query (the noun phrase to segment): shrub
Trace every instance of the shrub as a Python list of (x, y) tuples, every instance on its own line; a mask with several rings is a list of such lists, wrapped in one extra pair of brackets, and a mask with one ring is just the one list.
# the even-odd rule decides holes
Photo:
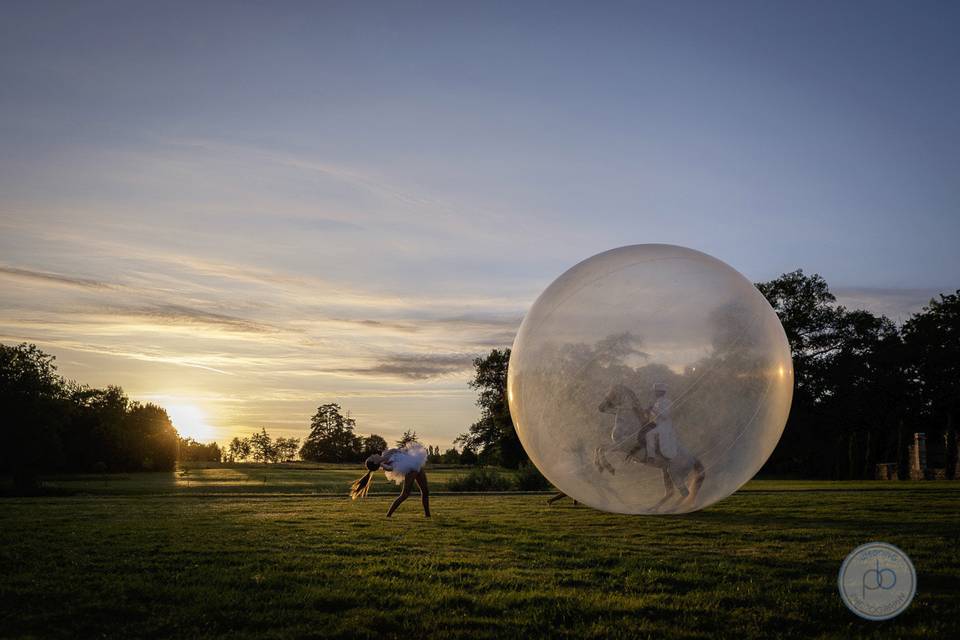
[(486, 467), (479, 467), (472, 470), (469, 474), (452, 479), (447, 486), (448, 491), (473, 492), (471, 491), (508, 491), (513, 489), (513, 483), (509, 477), (505, 476), (493, 469)]
[(516, 489), (523, 491), (541, 491), (551, 489), (551, 484), (540, 472), (534, 464), (530, 463), (526, 463), (521, 465), (515, 475)]

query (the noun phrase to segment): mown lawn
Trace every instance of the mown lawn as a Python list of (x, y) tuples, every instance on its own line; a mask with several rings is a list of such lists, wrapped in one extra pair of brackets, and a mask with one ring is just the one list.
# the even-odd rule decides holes
[[(116, 495), (149, 494), (201, 494), (220, 493), (237, 494), (254, 493), (258, 494), (293, 493), (346, 495), (351, 483), (366, 472), (361, 464), (325, 464), (321, 465), (301, 464), (266, 464), (207, 465), (195, 463), (175, 473), (83, 474), (46, 477), (43, 483), (47, 491), (73, 494)], [(431, 490), (444, 491), (450, 479), (468, 474), (468, 468), (431, 467), (428, 472)], [(377, 473), (372, 492), (396, 492), (398, 487)], [(500, 470), (504, 474), (511, 472)]]
[[(275, 487), (269, 492), (188, 491), (0, 499), (0, 636), (51, 638), (215, 637), (232, 638), (351, 637), (458, 637), (676, 638), (863, 637), (960, 638), (960, 483), (756, 483), (712, 508), (687, 516), (635, 517), (605, 514), (565, 501), (549, 507), (543, 495), (434, 496), (434, 519), (425, 521), (413, 497), (390, 521), (383, 517), (390, 498), (384, 494), (362, 502)], [(909, 610), (891, 622), (875, 623), (859, 620), (844, 607), (837, 594), (836, 577), (842, 559), (853, 547), (871, 540), (886, 540), (908, 552), (917, 567), (919, 592)]]

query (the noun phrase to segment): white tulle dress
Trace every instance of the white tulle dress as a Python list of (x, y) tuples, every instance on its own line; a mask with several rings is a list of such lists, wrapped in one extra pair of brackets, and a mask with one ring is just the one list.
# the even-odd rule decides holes
[(419, 471), (425, 463), (428, 455), (427, 449), (417, 442), (410, 442), (402, 447), (393, 449), (389, 449), (383, 452), (383, 461), (390, 466), (391, 470), (384, 469), (385, 476), (397, 484), (402, 484), (407, 474), (414, 471)]

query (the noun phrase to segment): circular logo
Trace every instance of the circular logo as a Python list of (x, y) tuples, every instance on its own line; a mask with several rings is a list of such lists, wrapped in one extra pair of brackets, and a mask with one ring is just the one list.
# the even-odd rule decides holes
[(839, 571), (838, 584), (841, 597), (848, 608), (862, 618), (879, 621), (892, 618), (903, 612), (910, 604), (916, 592), (916, 571), (909, 557), (897, 547), (883, 542), (872, 542), (857, 547), (846, 557)]

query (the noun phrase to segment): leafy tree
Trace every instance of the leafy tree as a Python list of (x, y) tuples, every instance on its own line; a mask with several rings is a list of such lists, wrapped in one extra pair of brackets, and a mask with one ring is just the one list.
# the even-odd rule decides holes
[(416, 431), (411, 430), (407, 429), (402, 435), (400, 439), (396, 443), (396, 447), (402, 447), (412, 442), (419, 442), (419, 440)]
[(826, 391), (822, 386), (822, 368), (817, 365), (841, 346), (841, 336), (836, 329), (845, 311), (835, 305), (836, 299), (823, 278), (817, 274), (806, 276), (802, 270), (797, 270), (765, 283), (757, 283), (757, 287), (767, 299), (779, 317), (792, 351), (795, 384), (797, 391), (813, 402), (819, 401)]
[(960, 410), (960, 289), (953, 294), (941, 295), (939, 300), (934, 299), (919, 313), (910, 318), (903, 326), (904, 357), (912, 392), (918, 397), (917, 410), (925, 420), (943, 431), (948, 474), (952, 475), (957, 466), (957, 417)]
[(440, 461), (444, 464), (461, 464), (461, 457), (459, 452), (454, 448), (448, 448), (442, 455)]
[(200, 443), (188, 437), (179, 439), (179, 457), (180, 461), (210, 462), (219, 462), (222, 456), (221, 450), (219, 446), (216, 442), (206, 443)]
[(372, 434), (361, 439), (361, 448), (360, 457), (365, 459), (371, 455), (380, 453), (388, 448), (388, 445), (385, 439), (376, 434)]
[(143, 404), (133, 402), (124, 418), (123, 428), (129, 436), (131, 451), (128, 457), (134, 462), (133, 466), (149, 471), (172, 471), (176, 463), (178, 434), (165, 409), (157, 405), (149, 403)]
[(75, 470), (94, 468), (105, 471), (123, 471), (138, 468), (138, 461), (131, 454), (131, 442), (124, 429), (124, 421), (130, 406), (130, 401), (119, 386), (110, 386), (105, 389), (93, 389), (86, 387), (74, 386), (71, 392), (70, 429), (63, 434), (65, 448), (72, 453), (66, 463), (68, 469)]
[(274, 449), (272, 438), (267, 433), (265, 428), (261, 428), (261, 432), (252, 434), (249, 438), (253, 459), (258, 462), (269, 462), (275, 458), (276, 453)]
[(276, 452), (277, 461), (283, 461), (291, 459), (296, 455), (298, 450), (300, 447), (300, 440), (297, 438), (290, 438), (278, 437), (273, 445)]
[(15, 489), (28, 492), (36, 486), (39, 472), (46, 467), (56, 467), (64, 458), (60, 436), (61, 427), (67, 417), (65, 405), (66, 385), (62, 378), (57, 374), (53, 356), (44, 353), (34, 345), (21, 344), (15, 347), (0, 345), (0, 411), (2, 415), (2, 427), (3, 445), (0, 449), (0, 471), (12, 473)]
[(362, 443), (361, 438), (354, 433), (355, 423), (354, 419), (343, 415), (339, 404), (331, 403), (319, 406), (311, 421), (311, 430), (300, 451), (301, 459), (319, 462), (339, 462), (354, 461), (360, 458)]
[(791, 346), (795, 383), (795, 389), (789, 419), (782, 437), (763, 472), (790, 473), (816, 477), (853, 478), (872, 477), (875, 462), (897, 459), (905, 455), (901, 422), (907, 410), (899, 333), (891, 320), (861, 310), (850, 311), (838, 305), (825, 280), (818, 275), (807, 276), (798, 270), (757, 286), (777, 312)]
[(459, 459), (460, 464), (468, 466), (476, 465), (478, 462), (478, 458), (477, 454), (473, 448), (469, 446), (465, 446), (460, 454)]
[(231, 461), (238, 460), (243, 460), (251, 456), (251, 447), (250, 440), (247, 438), (234, 437), (228, 445), (229, 458)]
[(516, 433), (509, 410), (506, 395), (507, 372), (510, 355), (510, 348), (501, 350), (494, 349), (485, 357), (479, 357), (474, 360), (475, 374), (474, 379), (469, 383), (471, 387), (479, 392), (477, 403), (481, 410), (480, 419), (469, 427), (468, 432), (459, 436), (456, 441), (464, 444), (465, 450), (461, 457), (466, 454), (466, 449), (480, 452), (486, 463), (498, 464), (510, 468), (516, 468), (528, 459)]

